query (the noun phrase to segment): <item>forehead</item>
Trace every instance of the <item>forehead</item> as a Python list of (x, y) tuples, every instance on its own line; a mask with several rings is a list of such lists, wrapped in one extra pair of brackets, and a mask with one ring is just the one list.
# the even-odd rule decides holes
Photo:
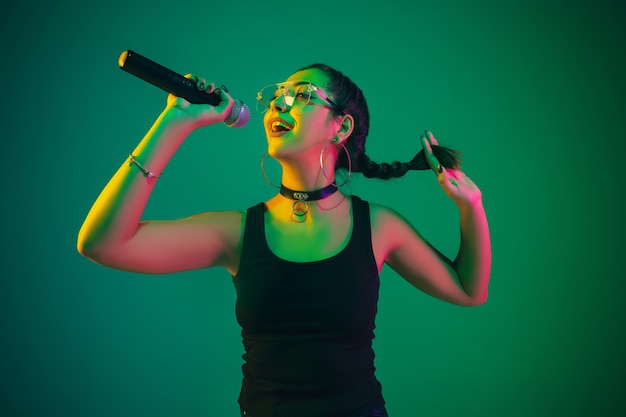
[(291, 81), (295, 82), (304, 81), (308, 81), (321, 88), (325, 88), (329, 80), (327, 75), (322, 71), (316, 68), (312, 68), (296, 72), (289, 77), (286, 81)]

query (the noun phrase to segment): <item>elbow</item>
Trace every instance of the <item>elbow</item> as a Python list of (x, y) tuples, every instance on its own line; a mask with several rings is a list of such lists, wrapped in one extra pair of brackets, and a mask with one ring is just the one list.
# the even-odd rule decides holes
[(82, 239), (79, 238), (76, 247), (79, 254), (84, 257), (93, 261), (97, 262), (98, 254), (98, 253), (92, 246), (88, 245), (86, 241)]
[(90, 254), (92, 250), (93, 243), (93, 239), (89, 239), (89, 233), (85, 229), (84, 223), (77, 235), (76, 248), (79, 254), (87, 258), (90, 258)]
[(89, 250), (88, 246), (84, 238), (79, 234), (76, 244), (76, 248), (79, 254), (83, 256), (88, 258)]
[(79, 254), (85, 257), (89, 258), (93, 251), (94, 244), (93, 239), (89, 239), (89, 234), (85, 232), (82, 227), (78, 234), (77, 238), (76, 247)]
[(483, 293), (468, 297), (467, 304), (466, 302), (465, 306), (470, 307), (475, 307), (480, 306), (486, 303), (488, 296), (487, 291), (483, 292)]
[(99, 265), (116, 268), (117, 263), (116, 258), (113, 252), (107, 250), (101, 247), (85, 245), (78, 241), (77, 246), (77, 250), (80, 255), (95, 263)]
[(101, 245), (97, 245), (95, 242), (91, 241), (83, 236), (79, 235), (76, 245), (77, 250), (80, 255), (94, 262), (101, 264), (103, 263), (104, 251)]
[(470, 292), (464, 291), (452, 300), (453, 303), (459, 306), (464, 307), (475, 307), (480, 306), (486, 303), (488, 297), (487, 290), (482, 291)]

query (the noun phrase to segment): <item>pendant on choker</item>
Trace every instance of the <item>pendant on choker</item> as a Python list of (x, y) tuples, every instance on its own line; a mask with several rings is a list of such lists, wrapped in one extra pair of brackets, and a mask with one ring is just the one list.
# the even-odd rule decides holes
[(338, 187), (334, 184), (330, 184), (321, 189), (313, 191), (296, 191), (288, 188), (281, 184), (280, 190), (280, 194), (288, 198), (295, 200), (292, 206), (293, 220), (297, 222), (304, 222), (306, 219), (306, 215), (309, 210), (308, 202), (319, 200), (326, 198), (338, 191)]

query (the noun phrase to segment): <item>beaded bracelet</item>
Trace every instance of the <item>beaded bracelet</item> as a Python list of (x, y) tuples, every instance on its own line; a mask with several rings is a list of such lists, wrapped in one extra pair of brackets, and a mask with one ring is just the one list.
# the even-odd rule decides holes
[(159, 177), (160, 176), (153, 173), (153, 172), (146, 169), (139, 163), (132, 154), (129, 154), (129, 166), (134, 165), (140, 169), (145, 177), (150, 178), (155, 178), (155, 179)]

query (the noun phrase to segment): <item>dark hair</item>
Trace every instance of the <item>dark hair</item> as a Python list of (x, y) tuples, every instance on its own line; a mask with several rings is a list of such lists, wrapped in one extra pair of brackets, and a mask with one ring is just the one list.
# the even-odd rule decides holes
[[(365, 141), (369, 131), (369, 112), (366, 100), (360, 88), (349, 78), (339, 71), (325, 64), (315, 63), (299, 69), (299, 71), (310, 69), (317, 69), (323, 71), (328, 77), (330, 81), (327, 87), (334, 98), (334, 101), (341, 110), (354, 118), (354, 127), (351, 135), (346, 142), (346, 147), (352, 159), (352, 172), (361, 172), (365, 177), (372, 178), (387, 179), (400, 177), (410, 170), (424, 170), (431, 169), (425, 157), (423, 150), (419, 151), (410, 162), (376, 163), (366, 155), (365, 146)], [(442, 165), (447, 168), (457, 168), (461, 165), (460, 153), (449, 148), (435, 145), (432, 149), (434, 154)], [(348, 161), (345, 153), (341, 153), (337, 162), (337, 169), (348, 169)]]

